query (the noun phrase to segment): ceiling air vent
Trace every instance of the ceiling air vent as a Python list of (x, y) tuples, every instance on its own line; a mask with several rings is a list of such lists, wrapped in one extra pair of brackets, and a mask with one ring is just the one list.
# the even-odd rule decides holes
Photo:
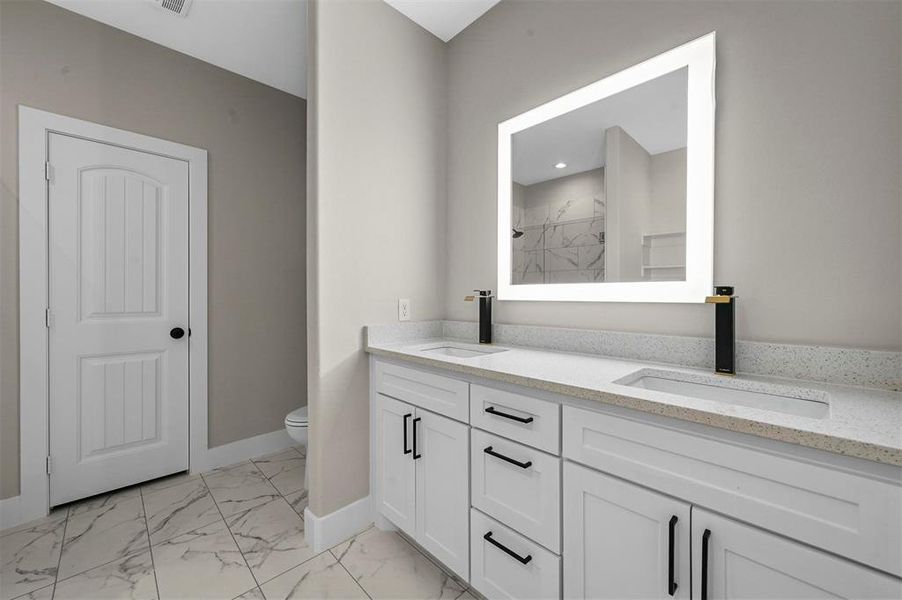
[(168, 13), (179, 16), (184, 17), (187, 15), (193, 0), (151, 0), (154, 4), (162, 10)]

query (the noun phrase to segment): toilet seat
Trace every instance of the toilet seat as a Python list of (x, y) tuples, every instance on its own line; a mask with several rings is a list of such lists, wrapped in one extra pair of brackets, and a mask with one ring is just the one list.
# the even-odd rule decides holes
[(304, 427), (308, 426), (307, 407), (305, 406), (293, 411), (286, 416), (285, 420), (286, 426), (297, 427)]

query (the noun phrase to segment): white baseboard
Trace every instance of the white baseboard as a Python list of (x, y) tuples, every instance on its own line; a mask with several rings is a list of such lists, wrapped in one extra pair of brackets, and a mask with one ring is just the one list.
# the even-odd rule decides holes
[(0, 500), (0, 531), (15, 527), (25, 522), (21, 513), (20, 507), (21, 495)]
[(295, 441), (290, 437), (284, 428), (270, 433), (260, 435), (207, 449), (202, 465), (191, 464), (191, 473), (198, 473), (221, 467), (230, 465), (253, 458), (280, 451), (296, 445)]
[(373, 521), (371, 498), (367, 496), (329, 514), (319, 518), (307, 507), (304, 512), (305, 536), (308, 544), (318, 553), (326, 550), (345, 541), (357, 533), (368, 527)]

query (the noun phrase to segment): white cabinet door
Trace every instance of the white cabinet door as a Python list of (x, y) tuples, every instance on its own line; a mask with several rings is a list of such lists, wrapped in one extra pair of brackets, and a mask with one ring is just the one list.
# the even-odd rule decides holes
[(416, 466), (413, 459), (412, 425), (415, 409), (411, 405), (377, 394), (374, 430), (376, 437), (376, 476), (378, 480), (376, 487), (376, 509), (408, 535), (414, 536), (416, 531)]
[(902, 581), (884, 574), (773, 534), (694, 507), (692, 511), (692, 532), (694, 597), (699, 600), (732, 599), (771, 599), (775, 600), (837, 598), (902, 598)]
[(49, 136), (49, 155), (53, 176), (49, 184), (49, 287), (53, 326), (49, 330), (49, 428), (53, 471), (50, 477), (50, 502), (53, 506), (188, 469), (188, 231), (188, 167), (185, 161), (51, 132)]
[(563, 573), (565, 598), (583, 599), (672, 598), (689, 599), (690, 592), (690, 506), (684, 503), (572, 463), (565, 463), (563, 478)]
[(469, 427), (465, 424), (418, 409), (413, 424), (413, 436), (414, 462), (416, 466), (416, 541), (465, 580), (469, 580), (469, 548), (468, 439)]

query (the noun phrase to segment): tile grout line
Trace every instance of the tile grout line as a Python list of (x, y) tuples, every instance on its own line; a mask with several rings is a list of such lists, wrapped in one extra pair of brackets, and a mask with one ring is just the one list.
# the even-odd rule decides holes
[(357, 585), (370, 600), (372, 600), (372, 597), (363, 586), (350, 572), (347, 568), (342, 562), (335, 554), (330, 547), (328, 551), (336, 561), (348, 575)]
[[(254, 466), (274, 488), (277, 492), (288, 504), (292, 511), (300, 517), (303, 523), (304, 519), (303, 514), (297, 512), (292, 504), (288, 499), (285, 494), (278, 489), (272, 481), (272, 478), (268, 477), (257, 465), (255, 459), (249, 459)], [(304, 461), (304, 467), (306, 472), (306, 456), (300, 453), (300, 451), (295, 447), (291, 447), (290, 449), (295, 451)], [(292, 492), (288, 492), (292, 494), (307, 491), (309, 496), (309, 491), (304, 487), (302, 482), (302, 486), (299, 490)], [(306, 530), (306, 524), (304, 521), (305, 528)]]
[[(245, 555), (240, 546), (237, 542), (229, 524), (219, 506), (218, 502), (207, 484), (206, 480), (201, 473), (201, 477), (219, 513), (231, 537), (243, 560), (258, 588), (260, 587), (260, 583), (258, 580), (256, 575), (250, 566)], [(251, 464), (254, 464), (251, 459)], [(254, 465), (255, 469), (256, 465)]]
[(463, 588), (464, 593), (470, 589), (469, 583), (464, 583), (457, 574), (453, 573), (446, 567), (438, 562), (438, 559), (434, 559), (430, 556), (422, 549), (418, 547), (415, 543), (397, 530), (393, 532), (427, 560), (429, 562), (458, 585)]
[(144, 499), (144, 493), (143, 488), (139, 488), (139, 495), (141, 499), (142, 507), (142, 511), (144, 516), (146, 531), (148, 538), (148, 553), (150, 554), (151, 562), (157, 596), (157, 598), (161, 598), (158, 580), (155, 565), (155, 561), (153, 553), (153, 545), (150, 536), (149, 524), (146, 507)]
[(62, 556), (65, 543), (65, 538), (68, 526), (69, 515), (72, 507), (66, 507), (66, 515), (64, 520), (62, 537), (60, 543), (60, 555), (58, 559), (58, 563), (56, 572), (54, 576), (53, 587), (51, 594), (51, 600), (55, 597), (56, 587), (58, 582)]
[(284, 570), (285, 571), (280, 572), (259, 584), (260, 585), (256, 586), (262, 588), (262, 586), (287, 573), (292, 570), (309, 562), (315, 559), (320, 557), (330, 550), (325, 550), (325, 551), (310, 557), (303, 561)]

